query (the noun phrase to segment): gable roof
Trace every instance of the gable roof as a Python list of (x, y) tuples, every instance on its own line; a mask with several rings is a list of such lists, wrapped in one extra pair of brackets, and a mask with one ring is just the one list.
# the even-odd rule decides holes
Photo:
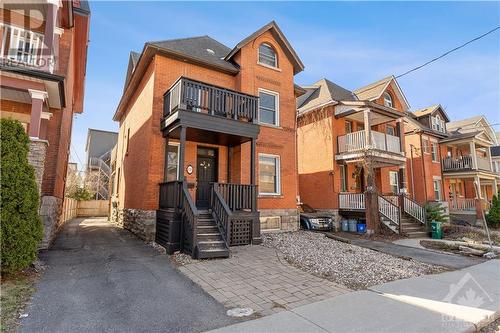
[(454, 138), (462, 136), (460, 135), (473, 134), (475, 136), (481, 133), (483, 133), (494, 145), (498, 145), (498, 141), (496, 135), (487, 119), (482, 115), (472, 117), (456, 121), (450, 122), (447, 124), (447, 128), (450, 133)]
[(436, 104), (436, 105), (431, 106), (417, 110), (413, 112), (416, 117), (420, 118), (425, 116), (434, 114), (434, 112), (441, 111), (442, 115), (445, 117), (445, 121), (447, 122), (451, 121), (445, 111), (440, 104)]
[(207, 35), (195, 37), (152, 42), (148, 42), (147, 44), (158, 47), (165, 51), (169, 51), (175, 54), (181, 55), (188, 58), (217, 66), (235, 72), (239, 70), (238, 66), (232, 62), (224, 59), (226, 55), (230, 52), (230, 48)]
[(294, 71), (294, 75), (304, 70), (304, 66), (302, 62), (291, 45), (288, 41), (275, 21), (273, 20), (241, 41), (226, 55), (224, 59), (228, 61), (231, 60), (234, 55), (237, 54), (240, 49), (261, 35), (267, 31), (271, 31), (271, 32), (282, 47), (285, 53), (291, 61), (293, 65)]
[(406, 107), (405, 111), (410, 108), (410, 106), (406, 98), (395, 77), (392, 75), (362, 87), (355, 90), (353, 92), (359, 100), (367, 100), (372, 101), (377, 99), (381, 97), (384, 92), (391, 83), (394, 83), (396, 92), (399, 96), (403, 103)]
[(124, 90), (125, 90), (127, 86), (131, 76), (135, 68), (140, 57), (140, 54), (136, 52), (132, 51), (130, 51), (128, 64), (126, 76), (124, 86)]
[(298, 113), (300, 114), (331, 102), (348, 101), (356, 101), (357, 99), (352, 92), (324, 78), (309, 86), (303, 87), (306, 91), (306, 93), (298, 98), (297, 99), (297, 105)]

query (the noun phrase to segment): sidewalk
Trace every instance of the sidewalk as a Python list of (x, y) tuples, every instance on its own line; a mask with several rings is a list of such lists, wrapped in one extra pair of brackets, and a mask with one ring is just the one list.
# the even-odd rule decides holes
[(212, 333), (239, 332), (409, 332), (472, 332), (500, 315), (500, 260), (493, 260), (457, 271), (396, 281), (372, 287), (367, 290), (345, 294), (259, 319), (237, 324), (211, 331)]

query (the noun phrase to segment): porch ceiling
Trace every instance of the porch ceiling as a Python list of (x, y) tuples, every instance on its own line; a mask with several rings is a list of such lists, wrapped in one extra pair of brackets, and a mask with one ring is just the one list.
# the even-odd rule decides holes
[[(223, 133), (188, 127), (186, 130), (186, 140), (189, 141), (219, 145), (226, 146), (236, 146), (251, 140), (251, 138)], [(178, 127), (169, 132), (168, 137), (175, 139), (180, 139), (180, 127)]]

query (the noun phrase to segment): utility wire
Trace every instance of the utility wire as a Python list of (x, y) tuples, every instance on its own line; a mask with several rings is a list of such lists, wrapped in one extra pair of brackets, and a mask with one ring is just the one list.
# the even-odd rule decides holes
[[(423, 64), (413, 68), (401, 74), (395, 76), (396, 79), (402, 77), (420, 69), (456, 51), (478, 40), (483, 38), (488, 35), (500, 29), (500, 26), (496, 26), (496, 27), (483, 34), (472, 39), (462, 44), (461, 45), (449, 50), (439, 56), (432, 59), (428, 61)], [(370, 90), (381, 85), (383, 85), (387, 84), (387, 81), (384, 81), (372, 86), (370, 86)]]

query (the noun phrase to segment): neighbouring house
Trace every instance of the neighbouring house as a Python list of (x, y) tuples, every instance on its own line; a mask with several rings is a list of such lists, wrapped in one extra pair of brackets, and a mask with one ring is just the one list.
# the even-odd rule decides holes
[(29, 162), (34, 166), (36, 179), (41, 194), (40, 213), (43, 220), (45, 234), (40, 248), (47, 248), (53, 239), (59, 226), (65, 189), (73, 116), (83, 112), (84, 89), (89, 31), (90, 10), (87, 1), (36, 1), (32, 2), (2, 1), (0, 8), (0, 77), (1, 83), (0, 116), (19, 120), (24, 126), (30, 138)]
[(86, 164), (85, 181), (87, 188), (93, 192), (96, 200), (109, 200), (109, 185), (111, 173), (111, 153), (117, 142), (118, 138), (118, 133), (116, 132), (93, 129), (88, 129), (86, 145)]
[(448, 123), (446, 125), (449, 136), (440, 140), (440, 147), (442, 159), (442, 168), (444, 187), (444, 198), (449, 204), (450, 215), (452, 219), (466, 221), (472, 224), (483, 219), (482, 213), (488, 210), (491, 202), (492, 196), (498, 193), (498, 185), (500, 181), (500, 173), (493, 171), (492, 154), (492, 147), (499, 145), (494, 131), (484, 116), (478, 116)]
[[(368, 232), (378, 231), (381, 222), (395, 232), (402, 233), (403, 226), (407, 227), (405, 233), (412, 233), (417, 236), (422, 234), (422, 223), (425, 219), (423, 207), (406, 196), (402, 197), (397, 195), (406, 192), (404, 136), (402, 120), (409, 107), (408, 103), (395, 77), (391, 76), (351, 92), (324, 78), (312, 85), (302, 87), (306, 92), (297, 99), (298, 125), (298, 159), (300, 194), (301, 201), (316, 209), (329, 212), (338, 217), (366, 220)], [(413, 217), (405, 213), (411, 205)], [(400, 218), (400, 207), (404, 213)]]
[(167, 248), (169, 253), (181, 249), (197, 257), (228, 256), (228, 246), (261, 242), (261, 230), (296, 230), (298, 226), (298, 183), (296, 151), (296, 120), (295, 109), (296, 97), (305, 91), (294, 85), (294, 75), (304, 70), (303, 64), (277, 24), (272, 21), (230, 48), (208, 36), (178, 39), (146, 43), (141, 53), (131, 53), (125, 81), (124, 92), (113, 119), (120, 124), (116, 155), (116, 159), (112, 161), (114, 172), (112, 203), (112, 219), (147, 240), (155, 240)]
[[(493, 171), (498, 174), (500, 174), (500, 132), (496, 132), (495, 135), (496, 135), (497, 143), (499, 145), (493, 146), (491, 148), (491, 154)], [(500, 186), (500, 182), (498, 182), (496, 186)]]
[(442, 159), (440, 145), (440, 140), (448, 137), (446, 126), (450, 119), (441, 105), (436, 105), (411, 112), (407, 112), (404, 119), (405, 139), (405, 149), (407, 160), (407, 174), (408, 192), (414, 200), (421, 204), (425, 204), (429, 202), (438, 202), (447, 206), (447, 202), (443, 192), (444, 187), (441, 167)]

